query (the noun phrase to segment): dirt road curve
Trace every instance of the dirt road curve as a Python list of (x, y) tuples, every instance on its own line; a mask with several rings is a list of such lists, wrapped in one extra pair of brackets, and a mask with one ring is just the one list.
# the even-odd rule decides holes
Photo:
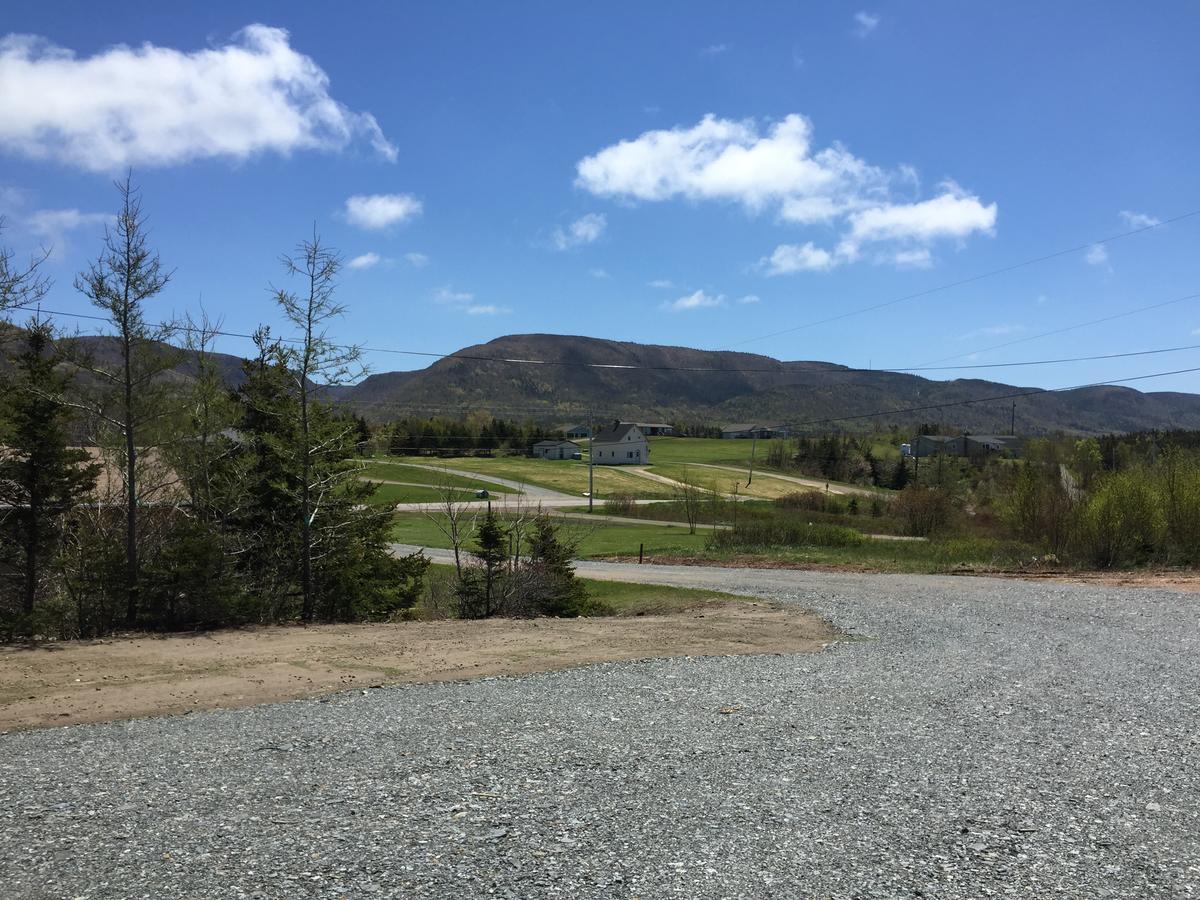
[(1186, 897), (1200, 894), (1200, 609), (1193, 595), (1158, 590), (1006, 580), (591, 564), (583, 573), (749, 592), (816, 611), (856, 636), (817, 653), (668, 659), (613, 663), (522, 677), (351, 691), (333, 697), (160, 719), (14, 733), (0, 738), (0, 879), (7, 897), (562, 897), (603, 898)]

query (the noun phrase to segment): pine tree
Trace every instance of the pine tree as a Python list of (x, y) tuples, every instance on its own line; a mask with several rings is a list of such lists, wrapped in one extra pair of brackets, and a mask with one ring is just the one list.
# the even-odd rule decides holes
[(148, 248), (145, 216), (137, 193), (129, 177), (116, 184), (122, 203), (113, 229), (106, 229), (103, 249), (97, 261), (76, 278), (76, 286), (109, 320), (118, 342), (118, 364), (114, 367), (93, 364), (87, 359), (77, 360), (102, 385), (90, 411), (111, 430), (118, 446), (115, 453), (124, 481), (126, 623), (132, 625), (136, 620), (139, 604), (139, 507), (148, 491), (142, 481), (142, 457), (155, 446), (171, 409), (161, 375), (178, 363), (180, 355), (163, 344), (176, 333), (172, 324), (152, 324), (146, 317), (145, 304), (163, 290), (170, 279), (157, 254)]
[(64, 516), (94, 489), (99, 469), (86, 451), (66, 445), (70, 409), (61, 400), (70, 380), (56, 369), (59, 358), (54, 348), (51, 326), (36, 319), (27, 328), (24, 350), (13, 359), (13, 371), (6, 377), (3, 392), (4, 451), (0, 461), (0, 500), (9, 510), (2, 539), (17, 551), (15, 565), (21, 576), (21, 608), (26, 615), (33, 612), (46, 563), (59, 546)]

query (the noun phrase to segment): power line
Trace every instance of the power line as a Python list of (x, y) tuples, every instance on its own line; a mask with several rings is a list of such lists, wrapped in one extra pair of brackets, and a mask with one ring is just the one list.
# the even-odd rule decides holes
[[(1088, 356), (1040, 359), (1003, 363), (942, 366), (934, 364), (1060, 334), (1199, 298), (1199, 292), (1149, 305), (953, 356), (934, 360), (911, 367), (892, 367), (865, 369), (843, 368), (826, 370), (819, 373), (823, 376), (842, 376), (873, 372), (909, 373), (923, 371), (971, 370), (1059, 364), (1168, 353), (1200, 348), (1196, 345)], [(508, 364), (627, 371), (650, 371), (683, 372), (698, 374), (754, 374), (799, 375), (797, 371), (788, 369), (788, 363), (781, 362), (772, 367), (660, 366), (634, 364), (600, 363), (454, 353), (443, 353), (363, 346), (359, 348), (364, 352), (385, 353), (433, 358)], [(177, 324), (175, 328), (180, 331), (201, 332), (216, 336), (244, 339), (254, 339), (250, 334)], [(42, 314), (98, 321), (110, 321), (106, 316), (41, 309)], [(299, 338), (274, 338), (282, 343), (300, 343)], [(346, 400), (340, 402), (367, 403), (386, 403), (391, 401)], [(355, 345), (333, 344), (336, 349), (352, 349)], [(9, 308), (30, 309), (34, 307), (17, 305)], [(165, 327), (170, 323), (157, 323), (159, 327)]]
[(1017, 399), (1041, 394), (1060, 393), (1093, 387), (1114, 386), (1136, 381), (1200, 372), (1200, 366), (1185, 369), (1134, 376), (1128, 378), (1088, 383), (1063, 388), (1033, 389), (1005, 394), (932, 404), (843, 416), (821, 418), (800, 422), (782, 423), (781, 427), (797, 428), (834, 422), (856, 420), (917, 412), (930, 411), (952, 407)]
[(945, 362), (978, 353), (988, 352), (1047, 337), (1063, 334), (1081, 328), (1104, 323), (1127, 317), (1136, 314), (1199, 298), (1200, 293), (1193, 293), (1178, 298), (1072, 325), (1005, 342), (977, 350), (933, 360), (921, 364), (922, 366)]
[(1012, 264), (885, 301), (754, 337), (729, 345), (735, 347), (838, 321), (977, 282), (992, 277), (1086, 250), (1094, 246), (1110, 243), (1200, 215), (1200, 210), (1194, 210), (1162, 221)]

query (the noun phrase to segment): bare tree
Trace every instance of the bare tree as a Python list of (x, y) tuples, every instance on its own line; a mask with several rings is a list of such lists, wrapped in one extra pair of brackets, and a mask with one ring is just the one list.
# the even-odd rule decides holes
[(462, 571), (462, 550), (465, 543), (474, 534), (476, 518), (469, 501), (463, 498), (464, 490), (453, 483), (454, 479), (445, 470), (439, 470), (441, 474), (435, 486), (439, 499), (433, 509), (425, 508), (425, 514), (450, 542), (454, 555), (456, 573), (461, 579)]
[(327, 333), (328, 322), (344, 315), (345, 306), (335, 301), (334, 294), (342, 260), (336, 251), (323, 245), (315, 229), (312, 238), (301, 242), (292, 255), (284, 255), (281, 259), (287, 276), (301, 279), (303, 286), (299, 292), (273, 288), (272, 293), (284, 316), (298, 330), (298, 338), (285, 351), (299, 406), (299, 452), (301, 467), (301, 511), (302, 553), (301, 564), (302, 620), (312, 620), (314, 609), (312, 570), (314, 541), (313, 528), (321, 496), (329, 485), (313, 482), (313, 457), (328, 451), (331, 445), (330, 440), (314, 440), (311, 416), (315, 391), (344, 384), (365, 374), (361, 347), (340, 345), (330, 340)]
[(114, 428), (120, 439), (118, 457), (124, 480), (126, 621), (132, 624), (136, 618), (139, 604), (138, 507), (143, 490), (139, 484), (139, 452), (153, 445), (152, 431), (170, 412), (161, 404), (163, 386), (159, 375), (178, 364), (179, 356), (163, 343), (175, 334), (174, 324), (148, 322), (143, 305), (162, 291), (172, 275), (162, 268), (159, 256), (147, 244), (147, 226), (139, 195), (128, 174), (124, 181), (115, 183), (122, 202), (114, 226), (105, 230), (103, 248), (96, 262), (76, 278), (75, 287), (106, 315), (117, 337), (118, 357), (114, 367), (85, 358), (76, 361), (101, 383), (100, 394), (89, 408), (98, 421)]
[(701, 489), (690, 481), (690, 472), (685, 465), (682, 475), (673, 489), (674, 499), (682, 506), (689, 529), (689, 534), (695, 534), (700, 515), (702, 503), (702, 494)]
[[(26, 266), (22, 267), (16, 264), (14, 254), (8, 247), (0, 246), (0, 314), (14, 307), (36, 304), (46, 293), (51, 285), (49, 279), (41, 274), (40, 268), (50, 254), (48, 250), (42, 252), (41, 256), (32, 257)], [(4, 220), (0, 216), (0, 233), (4, 227)]]

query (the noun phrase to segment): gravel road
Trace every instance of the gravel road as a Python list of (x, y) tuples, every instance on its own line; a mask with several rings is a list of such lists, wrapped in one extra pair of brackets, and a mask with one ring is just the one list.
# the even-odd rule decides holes
[(0, 884), (3, 897), (644, 897), (1188, 897), (1200, 893), (1200, 607), (1194, 594), (980, 579), (589, 565), (587, 573), (749, 591), (818, 610), (855, 636), (816, 655), (662, 660), (602, 665), (553, 674), (373, 690), (248, 709), (0, 736)]

